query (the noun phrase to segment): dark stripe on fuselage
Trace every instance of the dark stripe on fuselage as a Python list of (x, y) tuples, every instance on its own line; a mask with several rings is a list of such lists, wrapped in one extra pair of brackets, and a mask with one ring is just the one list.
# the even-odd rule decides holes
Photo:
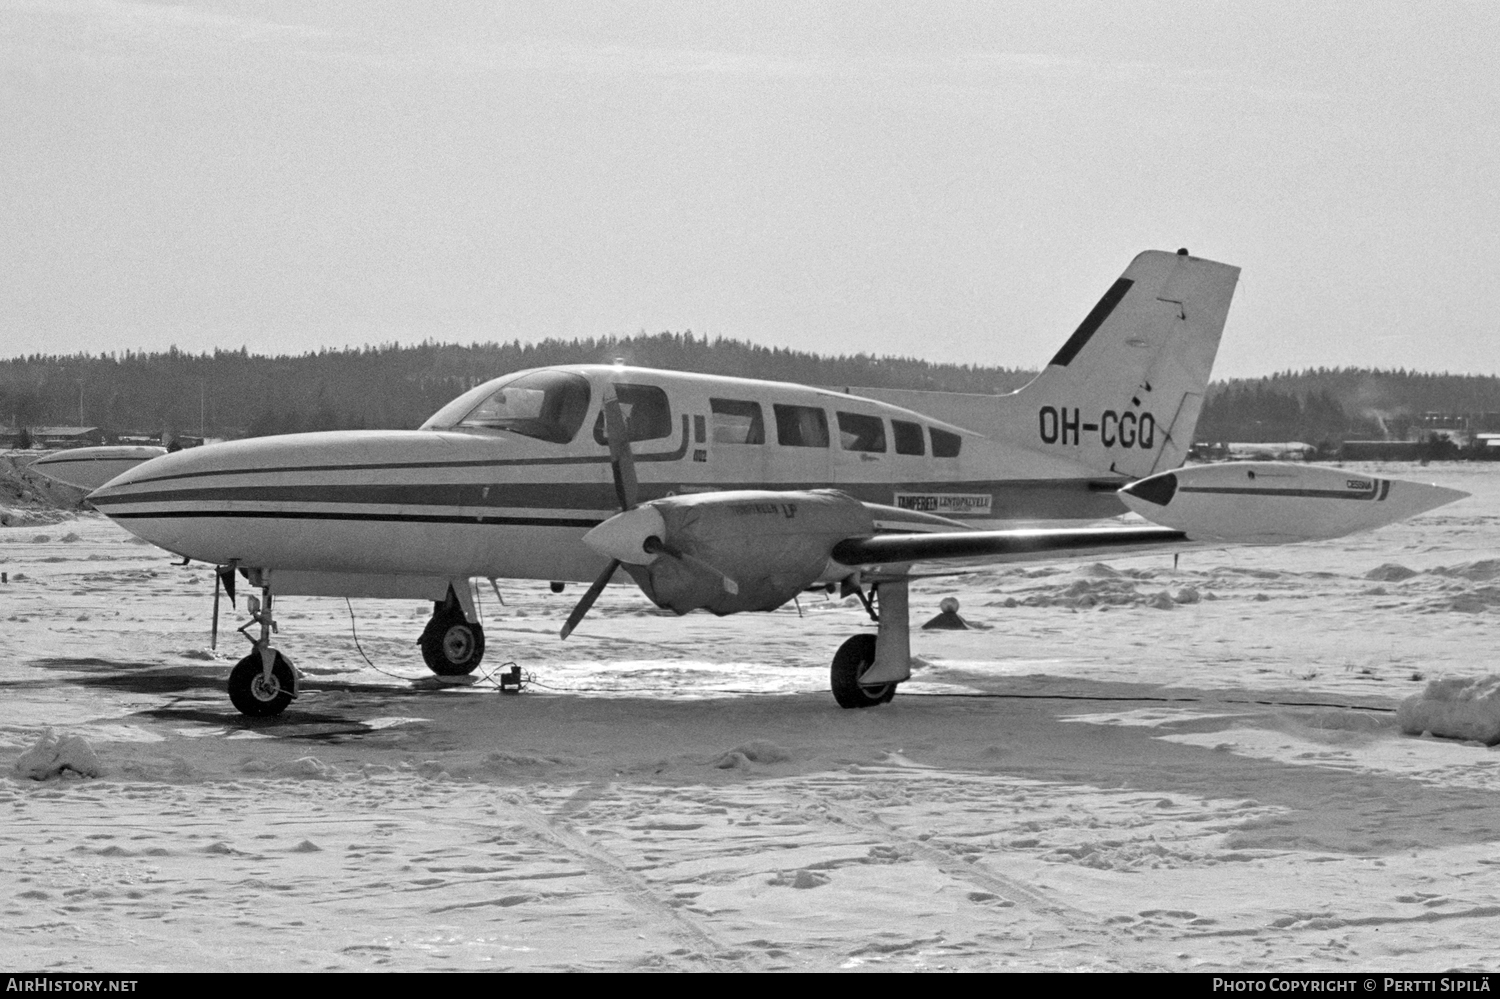
[(1053, 365), (1067, 366), (1118, 305), (1133, 285), (1133, 280), (1121, 277), (1112, 285), (1049, 363)]
[[(91, 502), (108, 516), (123, 516), (122, 511), (146, 504), (186, 503), (333, 504), (372, 506), (552, 509), (564, 511), (614, 509), (619, 501), (609, 482), (547, 483), (418, 483), (233, 485), (134, 490), (91, 498)], [(1108, 517), (1124, 511), (1115, 493), (1119, 483), (1111, 483), (1103, 490), (1097, 481), (1075, 479), (1061, 480), (887, 483), (840, 483), (833, 486), (863, 501), (894, 506), (894, 493), (949, 494), (984, 494), (994, 498), (990, 511), (979, 519), (1078, 519)], [(713, 490), (764, 489), (795, 491), (829, 487), (829, 483), (744, 483), (717, 483)], [(690, 492), (692, 483), (640, 483), (642, 501)]]
[[(599, 455), (428, 461), (286, 465), (209, 470), (145, 477), (133, 480), (126, 485), (133, 486), (157, 482), (206, 477), (274, 473), (457, 468), (509, 467), (608, 464), (611, 459), (606, 451)], [(678, 448), (672, 452), (634, 453), (634, 462), (661, 462), (681, 460), (687, 453), (690, 437), (689, 417), (684, 413), (681, 423), (681, 438)]]
[(119, 456), (92, 456), (42, 459), (32, 463), (30, 467), (48, 467), (65, 464), (78, 463), (132, 462), (139, 464), (158, 455), (148, 456), (117, 455)]
[(358, 513), (338, 511), (196, 510), (150, 511), (108, 514), (113, 519), (201, 519), (206, 518), (311, 520), (328, 521), (422, 523), (460, 524), (484, 526), (518, 526), (592, 529), (603, 521), (598, 518), (568, 518), (382, 513)]
[(1189, 487), (1179, 487), (1179, 493), (1190, 493), (1269, 496), (1300, 498), (1317, 498), (1367, 501), (1377, 499), (1378, 488), (1373, 488), (1365, 492), (1352, 492), (1345, 490), (1307, 489), (1273, 489), (1249, 487), (1207, 487), (1203, 486)]

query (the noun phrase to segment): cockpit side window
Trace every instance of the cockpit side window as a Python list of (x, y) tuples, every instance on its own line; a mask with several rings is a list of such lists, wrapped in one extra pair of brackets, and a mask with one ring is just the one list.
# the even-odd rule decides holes
[(712, 442), (718, 444), (748, 444), (759, 445), (765, 443), (765, 432), (762, 409), (758, 402), (717, 398), (710, 398), (710, 405), (712, 416)]
[[(626, 424), (629, 440), (633, 442), (657, 439), (670, 436), (673, 430), (670, 404), (665, 391), (658, 386), (615, 383), (613, 388), (619, 401)], [(596, 442), (601, 445), (608, 445), (604, 416), (602, 409), (594, 424), (593, 435)]]
[(587, 379), (573, 372), (543, 370), (522, 374), (503, 383), (453, 425), (458, 428), (507, 431), (555, 443), (569, 443), (580, 429), (590, 401), (590, 388)]
[(885, 452), (887, 448), (884, 421), (876, 416), (838, 411), (837, 418), (843, 450), (865, 452)]

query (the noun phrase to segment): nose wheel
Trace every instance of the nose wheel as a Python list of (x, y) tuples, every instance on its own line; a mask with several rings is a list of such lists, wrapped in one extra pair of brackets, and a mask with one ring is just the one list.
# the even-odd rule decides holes
[(269, 673), (265, 670), (261, 651), (256, 649), (238, 663), (231, 672), (228, 684), (228, 690), (231, 701), (240, 712), (248, 716), (263, 717), (278, 715), (289, 705), (294, 696), (295, 682), (292, 667), (281, 653), (273, 650), (274, 660)]

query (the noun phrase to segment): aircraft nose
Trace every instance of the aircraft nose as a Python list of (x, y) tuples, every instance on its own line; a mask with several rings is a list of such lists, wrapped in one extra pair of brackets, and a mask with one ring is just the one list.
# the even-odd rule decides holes
[(1165, 473), (1141, 479), (1124, 487), (1119, 491), (1159, 506), (1166, 507), (1175, 496), (1178, 486), (1177, 476), (1172, 473)]

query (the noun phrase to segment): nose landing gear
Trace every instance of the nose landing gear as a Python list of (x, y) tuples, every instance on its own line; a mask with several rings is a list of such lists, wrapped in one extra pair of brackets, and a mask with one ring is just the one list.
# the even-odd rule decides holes
[[(270, 637), (277, 630), (273, 615), (273, 600), (269, 579), (261, 572), (259, 579), (252, 580), (260, 585), (262, 596), (246, 598), (251, 619), (238, 629), (254, 645), (251, 653), (238, 662), (231, 672), (228, 684), (230, 700), (240, 712), (250, 717), (266, 717), (280, 714), (297, 695), (298, 673), (290, 659), (270, 645)], [(259, 637), (251, 638), (247, 631), (259, 625)]]

